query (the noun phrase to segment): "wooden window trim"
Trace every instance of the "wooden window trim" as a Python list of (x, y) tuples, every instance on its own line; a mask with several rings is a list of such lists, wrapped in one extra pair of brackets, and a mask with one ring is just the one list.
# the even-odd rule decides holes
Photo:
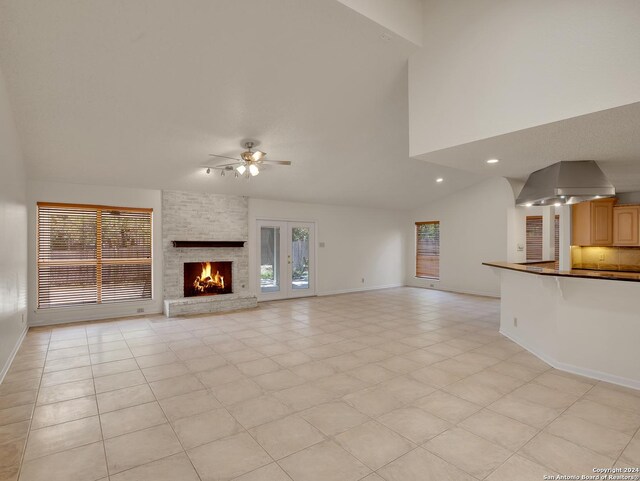
[(153, 208), (144, 208), (126, 207), (102, 205), (85, 204), (63, 203), (41, 202), (37, 202), (37, 207), (45, 207), (77, 209), (92, 209), (108, 211), (140, 212), (143, 213), (153, 213)]

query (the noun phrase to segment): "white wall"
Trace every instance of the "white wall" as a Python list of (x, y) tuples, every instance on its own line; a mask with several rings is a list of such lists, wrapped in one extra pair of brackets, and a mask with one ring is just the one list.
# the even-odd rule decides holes
[(26, 329), (27, 283), (27, 252), (26, 245), (27, 233), (26, 178), (25, 169), (2, 72), (0, 70), (0, 381), (1, 383)]
[(404, 213), (396, 211), (275, 201), (251, 198), (249, 202), (249, 241), (250, 289), (254, 292), (258, 292), (257, 272), (256, 219), (307, 221), (316, 222), (316, 243), (325, 242), (325, 247), (316, 246), (317, 270), (317, 294), (322, 295), (403, 285), (405, 276), (404, 269), (404, 258), (405, 234), (403, 226)]
[(636, 0), (456, 0), (427, 0), (424, 10), (423, 48), (409, 58), (410, 154), (414, 156), (444, 148), (635, 102), (640, 101), (640, 3)]
[[(162, 279), (162, 242), (161, 191), (157, 190), (136, 189), (36, 181), (29, 181), (27, 186), (28, 196), (28, 216), (29, 290), (31, 294), (29, 300), (29, 325), (39, 325), (134, 315), (140, 315), (138, 309), (144, 309), (144, 313), (162, 313), (162, 294), (163, 290)], [(36, 239), (37, 213), (37, 205), (40, 201), (47, 202), (78, 203), (130, 207), (153, 208), (153, 300), (123, 302), (123, 303), (52, 309), (38, 310), (36, 296), (37, 286)]]
[[(508, 219), (507, 246), (508, 248), (506, 260), (508, 262), (518, 263), (526, 261), (526, 217), (533, 215), (543, 215), (542, 207), (533, 207), (528, 208), (515, 206), (511, 206), (507, 211)], [(522, 250), (518, 249), (522, 246)]]
[[(501, 318), (500, 332), (509, 337), (556, 368), (633, 388), (640, 389), (640, 351), (637, 347), (637, 341), (640, 336), (640, 325), (637, 314), (640, 307), (640, 283), (634, 282), (544, 276), (492, 268), (502, 279)], [(517, 317), (517, 327), (513, 321)]]
[[(406, 285), (420, 287), (432, 287), (439, 289), (493, 296), (500, 296), (499, 279), (491, 269), (482, 265), (484, 261), (509, 259), (507, 242), (508, 222), (508, 210), (514, 206), (514, 194), (509, 182), (503, 178), (492, 178), (410, 212), (405, 227), (407, 241), (406, 250)], [(415, 222), (440, 220), (440, 280), (415, 278)]]
[(418, 46), (422, 45), (422, 22), (423, 0), (337, 0), (354, 10)]

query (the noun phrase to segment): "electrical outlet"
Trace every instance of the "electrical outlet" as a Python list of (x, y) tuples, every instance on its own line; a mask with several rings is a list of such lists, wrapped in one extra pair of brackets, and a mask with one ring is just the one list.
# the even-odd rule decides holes
[(362, 278), (361, 281), (363, 283), (365, 283), (365, 278)]
[(144, 313), (144, 308), (137, 308), (137, 313)]
[(605, 259), (605, 255), (604, 253), (600, 253), (599, 256), (599, 261), (604, 261)]
[(517, 327), (518, 325), (518, 318), (516, 317), (513, 318), (513, 323), (514, 327)]
[(428, 286), (430, 286), (430, 288), (434, 288), (434, 284), (432, 283)]
[(21, 315), (21, 320), (22, 324), (25, 324), (26, 322), (25, 315), (23, 312)]

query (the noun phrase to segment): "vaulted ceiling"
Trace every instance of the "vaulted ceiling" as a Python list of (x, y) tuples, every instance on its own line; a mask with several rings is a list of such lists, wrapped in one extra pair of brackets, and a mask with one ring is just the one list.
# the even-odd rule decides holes
[[(0, 68), (6, 78), (30, 179), (64, 182), (224, 193), (297, 201), (407, 209), (457, 191), (487, 177), (497, 175), (521, 178), (537, 168), (574, 156), (594, 158), (593, 153), (617, 163), (611, 174), (628, 190), (640, 188), (640, 177), (625, 177), (626, 169), (634, 169), (640, 157), (638, 107), (589, 121), (567, 124), (565, 128), (510, 134), (409, 158), (408, 57), (420, 47), (335, 0), (56, 0), (0, 0)], [(258, 140), (270, 158), (292, 160), (292, 167), (269, 167), (249, 181), (205, 174), (203, 166), (220, 162), (207, 154), (238, 155), (245, 139)], [(504, 162), (489, 168), (484, 159), (504, 155)], [(610, 125), (626, 125), (624, 137)]]
[[(74, 1), (2, 0), (0, 12), (0, 65), (8, 82), (30, 178), (34, 179), (136, 187), (203, 191), (310, 202), (406, 208), (476, 182), (478, 176), (408, 158), (407, 58), (415, 46), (397, 36), (381, 38), (388, 31), (335, 0), (232, 0)], [(246, 138), (259, 140), (270, 158), (292, 160), (292, 167), (270, 167), (250, 181), (208, 176), (200, 166), (214, 162), (209, 153), (237, 156)], [(436, 177), (446, 177), (445, 183), (435, 184)]]

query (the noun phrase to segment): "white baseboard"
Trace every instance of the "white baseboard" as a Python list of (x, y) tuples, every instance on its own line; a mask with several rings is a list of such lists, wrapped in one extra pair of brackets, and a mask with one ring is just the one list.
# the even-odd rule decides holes
[(547, 355), (541, 353), (527, 345), (528, 344), (516, 336), (507, 333), (500, 329), (500, 333), (525, 349), (529, 352), (556, 369), (574, 374), (626, 387), (640, 390), (640, 380), (629, 379), (620, 376), (561, 362), (551, 358)]
[(320, 292), (317, 293), (317, 296), (326, 296), (342, 294), (370, 291), (377, 290), (395, 288), (400, 287), (404, 287), (404, 284), (401, 283), (397, 284), (393, 284), (376, 286), (368, 287), (363, 287), (348, 289), (336, 290)]
[(0, 372), (0, 384), (2, 383), (12, 363), (15, 358), (24, 339), (28, 330), (28, 327), (25, 327), (18, 339), (9, 357), (2, 368)]
[(454, 293), (473, 295), (478, 296), (485, 297), (489, 297), (499, 299), (501, 295), (497, 295), (493, 292), (479, 291), (459, 289), (455, 289), (443, 287), (439, 287), (436, 285), (433, 287), (414, 284), (406, 284), (407, 287), (411, 287), (423, 289), (435, 290)]
[(115, 319), (130, 318), (143, 317), (152, 315), (163, 314), (162, 310), (155, 309), (141, 313), (131, 313), (127, 312), (123, 313), (98, 314), (85, 316), (81, 319), (61, 320), (57, 319), (47, 320), (43, 320), (29, 323), (29, 327), (42, 327), (58, 325), (75, 324), (90, 321), (99, 321)]

